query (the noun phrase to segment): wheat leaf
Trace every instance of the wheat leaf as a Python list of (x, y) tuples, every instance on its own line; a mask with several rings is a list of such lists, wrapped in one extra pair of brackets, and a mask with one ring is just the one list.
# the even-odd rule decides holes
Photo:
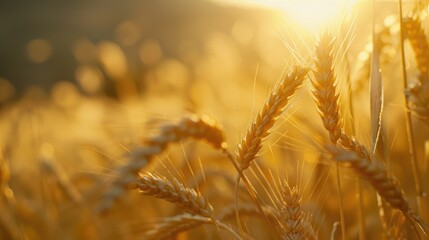
[(382, 76), (380, 66), (379, 52), (378, 48), (374, 45), (373, 49), (371, 69), (370, 84), (370, 100), (371, 122), (371, 146), (372, 154), (374, 154), (376, 149), (377, 143), (378, 142), (381, 128), (381, 123), (383, 108), (383, 93)]

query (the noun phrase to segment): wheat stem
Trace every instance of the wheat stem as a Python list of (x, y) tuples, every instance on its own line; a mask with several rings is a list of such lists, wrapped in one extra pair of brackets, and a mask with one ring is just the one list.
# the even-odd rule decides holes
[[(419, 173), (418, 169), (416, 149), (416, 146), (414, 142), (414, 134), (412, 122), (411, 117), (411, 113), (406, 110), (405, 113), (405, 121), (409, 151), (409, 153), (411, 160), (411, 165), (414, 182), (415, 187), (417, 195), (416, 198), (419, 215), (423, 213), (422, 206), (424, 199), (424, 194), (421, 187), (421, 182)], [(399, 7), (400, 29), (400, 38), (401, 60), (401, 64), (403, 84), (404, 89), (408, 88), (407, 87), (407, 78), (405, 62), (404, 43), (404, 26), (402, 8), (402, 0), (399, 0)], [(408, 106), (408, 101), (405, 96), (405, 105)]]

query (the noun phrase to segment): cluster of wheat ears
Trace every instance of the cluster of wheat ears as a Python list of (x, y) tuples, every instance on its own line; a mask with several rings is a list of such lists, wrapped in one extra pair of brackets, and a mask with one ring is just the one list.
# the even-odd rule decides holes
[[(50, 177), (44, 181), (54, 182), (58, 191), (48, 190), (58, 202), (41, 208), (33, 206), (31, 201), (19, 199), (10, 181), (17, 173), (10, 169), (8, 159), (10, 148), (6, 143), (1, 149), (0, 176), (1, 199), (0, 232), (2, 239), (67, 239), (72, 236), (84, 239), (110, 238), (167, 239), (178, 237), (182, 239), (198, 236), (209, 239), (345, 239), (358, 236), (362, 239), (374, 239), (380, 237), (388, 239), (429, 239), (429, 227), (427, 223), (429, 200), (425, 193), (427, 189), (428, 171), (418, 167), (425, 164), (416, 153), (425, 147), (426, 135), (417, 142), (414, 133), (419, 130), (414, 126), (429, 127), (429, 43), (421, 22), (421, 14), (415, 13), (409, 17), (400, 17), (400, 40), (399, 51), (402, 76), (393, 80), (403, 79), (403, 92), (398, 92), (404, 99), (405, 126), (399, 126), (407, 129), (408, 152), (400, 157), (411, 160), (387, 162), (386, 151), (378, 150), (383, 147), (382, 128), (382, 90), (380, 66), (380, 58), (383, 46), (376, 45), (372, 53), (371, 69), (368, 80), (371, 86), (371, 146), (361, 143), (345, 125), (342, 109), (350, 105), (341, 100), (338, 86), (348, 79), (337, 77), (338, 41), (334, 33), (326, 31), (317, 36), (312, 62), (289, 67), (285, 75), (271, 93), (235, 148), (228, 146), (225, 132), (215, 120), (208, 116), (188, 115), (178, 121), (162, 126), (155, 135), (148, 137), (138, 146), (130, 150), (126, 157), (126, 163), (111, 171), (114, 176), (105, 181), (93, 183), (92, 194), (82, 194), (87, 187), (76, 184), (68, 178), (62, 169), (48, 159), (43, 160), (43, 172)], [(311, 202), (311, 194), (304, 198), (302, 194), (307, 189), (285, 178), (275, 180), (269, 167), (263, 162), (269, 151), (262, 151), (266, 139), (274, 132), (273, 127), (294, 100), (297, 91), (305, 91), (309, 88), (327, 136), (318, 146), (320, 154), (316, 165), (335, 170), (332, 175), (335, 180), (326, 182), (334, 186), (332, 190), (338, 192), (332, 216), (337, 219), (328, 232), (322, 227), (324, 207), (320, 205), (317, 212), (305, 202)], [(182, 145), (185, 139), (202, 140), (219, 152), (204, 155), (200, 162), (200, 173), (192, 173), (193, 179), (187, 181), (181, 176), (159, 174), (150, 167), (166, 155), (167, 148), (171, 145)], [(404, 54), (405, 45), (409, 42), (414, 53), (417, 72), (416, 81), (408, 80)], [(222, 177), (227, 184), (209, 198), (202, 190), (210, 187), (210, 182), (205, 180), (212, 177)], [(406, 190), (395, 176), (403, 168), (410, 169), (412, 182)], [(223, 161), (229, 161), (220, 166), (230, 165), (225, 170), (205, 167), (208, 161)], [(375, 234), (367, 215), (375, 215), (379, 217), (377, 221), (382, 233)], [(156, 221), (149, 221), (144, 224), (146, 211), (160, 213)], [(345, 201), (354, 201), (355, 210), (344, 210)], [(348, 187), (356, 185), (357, 190), (345, 190), (344, 181), (349, 182)], [(123, 223), (127, 216), (133, 216), (133, 222)], [(136, 192), (159, 200), (132, 195)], [(176, 208), (158, 202), (167, 201), (173, 203)], [(326, 186), (314, 184), (314, 188), (331, 189)], [(363, 197), (376, 200), (377, 206), (369, 206), (373, 203)], [(59, 222), (51, 228), (52, 219)], [(301, 155), (287, 155), (292, 159)], [(219, 203), (212, 205), (210, 199)], [(351, 228), (357, 229), (354, 235)]]

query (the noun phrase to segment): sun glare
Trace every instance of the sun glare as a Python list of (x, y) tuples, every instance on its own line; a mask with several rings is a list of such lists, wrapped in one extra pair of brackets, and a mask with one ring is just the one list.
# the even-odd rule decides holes
[[(351, 8), (357, 0), (237, 0), (232, 2), (235, 4), (243, 5), (264, 7), (281, 11), (285, 13), (285, 18), (294, 20), (294, 24), (302, 25), (300, 26), (311, 29), (317, 29), (324, 25), (332, 23), (340, 17), (344, 16), (347, 9)], [(226, 3), (231, 3), (230, 1), (219, 0)]]
[(286, 3), (281, 5), (283, 10), (287, 15), (286, 17), (290, 16), (290, 18), (297, 21), (297, 22), (305, 27), (313, 28), (317, 28), (323, 25), (328, 24), (333, 22), (344, 15), (345, 9), (349, 8), (353, 4), (353, 0), (348, 1), (346, 0), (300, 0), (296, 1), (286, 1)]

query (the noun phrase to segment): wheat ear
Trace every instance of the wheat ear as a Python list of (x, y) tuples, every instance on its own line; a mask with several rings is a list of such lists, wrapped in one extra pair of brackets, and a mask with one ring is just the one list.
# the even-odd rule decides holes
[(263, 108), (260, 111), (247, 131), (245, 136), (238, 146), (237, 155), (236, 157), (240, 165), (240, 171), (243, 171), (249, 167), (251, 163), (255, 158), (262, 146), (262, 141), (269, 135), (269, 131), (274, 124), (279, 115), (280, 115), (293, 95), (302, 83), (308, 72), (307, 68), (300, 67), (296, 66), (292, 72), (285, 77), (276, 90), (272, 92), (266, 101)]
[(408, 17), (403, 19), (403, 24), (405, 36), (409, 41), (414, 51), (416, 60), (420, 75), (418, 79), (420, 82), (422, 84), (429, 81), (429, 45), (428, 40), (424, 31), (420, 20), (418, 16), (414, 16), (412, 17)]
[(241, 235), (245, 235), (240, 221), (238, 207), (238, 189), (241, 177), (242, 178), (253, 200), (256, 204), (261, 214), (264, 214), (261, 204), (258, 202), (256, 194), (247, 178), (242, 172), (250, 166), (251, 162), (255, 160), (256, 156), (262, 147), (262, 141), (269, 135), (269, 131), (272, 127), (279, 116), (283, 111), (292, 96), (301, 85), (309, 70), (308, 68), (304, 68), (296, 65), (293, 70), (288, 74), (284, 78), (276, 90), (272, 92), (266, 101), (263, 108), (259, 112), (252, 124), (248, 129), (245, 136), (239, 145), (236, 154), (236, 158), (238, 166), (230, 154), (231, 161), (237, 169), (238, 173), (235, 190), (236, 218)]
[(304, 218), (304, 213), (301, 208), (301, 197), (297, 187), (293, 187), (292, 190), (286, 181), (282, 189), (282, 193), (283, 205), (281, 211), (281, 220), (283, 224), (284, 229), (283, 230), (282, 239), (286, 240), (303, 239), (308, 239), (305, 229)]
[[(314, 75), (314, 79), (312, 82), (314, 88), (313, 93), (318, 109), (319, 114), (321, 117), (324, 127), (328, 132), (330, 137), (331, 143), (336, 144), (342, 135), (342, 119), (340, 115), (340, 110), (338, 101), (339, 96), (336, 92), (336, 80), (333, 61), (334, 39), (330, 33), (324, 32), (320, 37), (315, 49), (315, 56), (314, 60), (315, 68), (313, 71)], [(345, 218), (343, 208), (340, 171), (338, 164), (336, 166), (336, 176), (338, 192), (342, 236), (344, 239), (346, 235), (345, 222)]]
[(69, 177), (66, 174), (64, 170), (59, 165), (54, 163), (53, 161), (54, 160), (49, 157), (42, 157), (41, 160), (41, 166), (44, 171), (49, 175), (53, 176), (58, 185), (63, 193), (70, 199), (74, 202), (77, 203), (81, 202), (82, 198), (79, 192), (76, 188), (70, 181)]
[(213, 208), (203, 196), (198, 192), (193, 189), (186, 187), (182, 184), (175, 178), (172, 182), (163, 177), (149, 173), (139, 176), (139, 180), (137, 182), (137, 186), (141, 193), (145, 195), (149, 195), (158, 198), (177, 204), (179, 206), (185, 211), (192, 214), (200, 215), (204, 217), (212, 217)]
[(315, 60), (314, 58), (315, 68), (313, 71), (314, 75), (314, 79), (312, 83), (314, 87), (313, 94), (315, 98), (319, 113), (322, 119), (324, 126), (329, 132), (331, 142), (335, 144), (341, 136), (342, 122), (340, 114), (338, 100), (339, 96), (336, 92), (336, 80), (333, 63), (333, 47), (334, 41), (330, 34), (325, 33), (321, 35), (315, 51)]
[(334, 144), (338, 143), (347, 149), (354, 151), (364, 158), (371, 159), (371, 156), (364, 146), (351, 137), (345, 134), (342, 128), (342, 119), (340, 113), (339, 96), (336, 92), (336, 77), (334, 71), (333, 56), (334, 38), (328, 33), (326, 32), (321, 35), (315, 50), (315, 60), (314, 58), (315, 68), (313, 71), (314, 75), (312, 82), (314, 88), (313, 92), (320, 116), (321, 116), (325, 128), (329, 133), (331, 142)]
[(388, 170), (382, 165), (378, 165), (364, 158), (360, 157), (357, 153), (340, 149), (336, 147), (329, 146), (328, 150), (332, 155), (335, 160), (348, 166), (354, 170), (360, 178), (367, 180), (374, 188), (381, 197), (393, 208), (400, 210), (407, 218), (413, 226), (418, 226), (418, 228), (422, 229), (426, 237), (429, 229), (427, 225), (410, 207), (409, 203), (406, 199), (405, 195), (397, 180), (389, 174)]
[(428, 40), (424, 31), (422, 27), (421, 22), (417, 15), (413, 17), (408, 17), (403, 20), (403, 28), (405, 35), (411, 44), (414, 52), (417, 65), (419, 72), (418, 82), (408, 87), (405, 92), (407, 97), (409, 101), (410, 109), (414, 111), (418, 117), (424, 120), (429, 120), (429, 45)]
[(193, 138), (206, 141), (211, 144), (214, 148), (224, 151), (226, 148), (223, 132), (215, 121), (206, 116), (200, 117), (192, 115), (182, 119), (179, 123), (166, 125), (162, 127), (158, 135), (144, 141), (144, 146), (133, 150), (130, 154), (128, 163), (118, 168), (117, 172), (118, 176), (113, 180), (109, 187), (109, 188), (102, 198), (102, 202), (97, 207), (96, 211), (100, 213), (104, 213), (110, 209), (113, 205), (124, 193), (127, 188), (133, 188), (137, 179), (138, 172), (150, 162), (154, 156), (159, 154), (164, 151), (169, 143), (173, 143), (188, 138)]

